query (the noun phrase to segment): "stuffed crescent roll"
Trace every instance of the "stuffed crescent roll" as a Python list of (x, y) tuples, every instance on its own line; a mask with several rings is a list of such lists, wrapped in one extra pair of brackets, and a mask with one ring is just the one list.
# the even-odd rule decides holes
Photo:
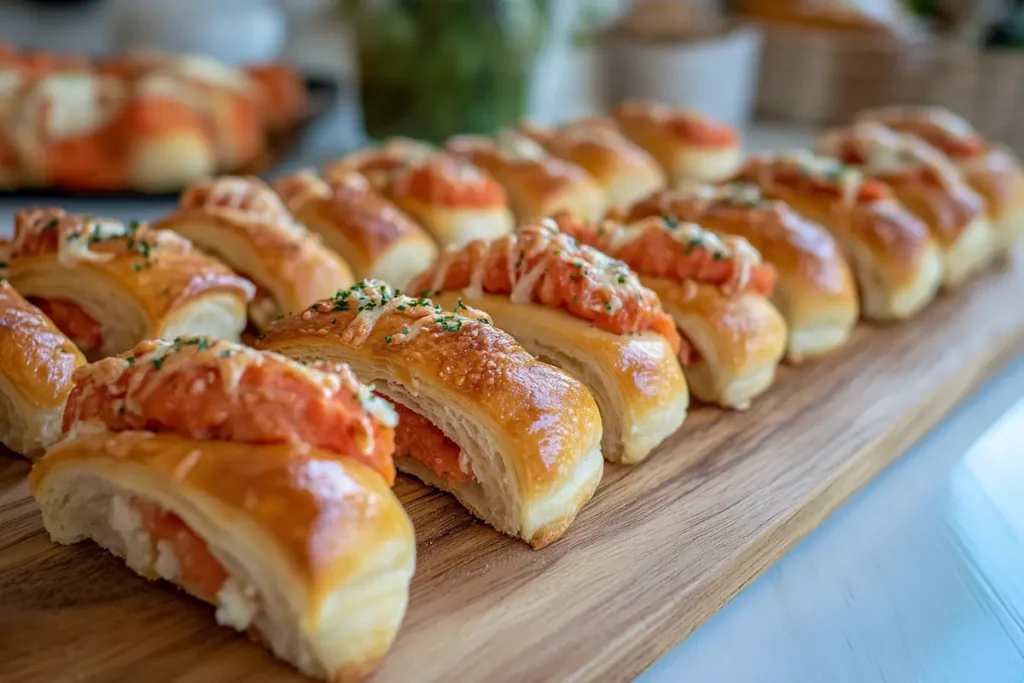
[(252, 285), (215, 260), (196, 251), (187, 240), (170, 231), (157, 230), (134, 222), (126, 226), (113, 220), (67, 214), (63, 210), (50, 208), (18, 212), (5, 275), (22, 294), (38, 307), (88, 356), (116, 354), (147, 338), (173, 338), (181, 334), (202, 334), (236, 340), (245, 325), (245, 308), (254, 291)]
[(430, 144), (409, 138), (395, 137), (378, 146), (369, 147), (347, 155), (327, 165), (323, 172), (324, 178), (330, 183), (343, 178), (352, 172), (356, 172), (366, 177), (373, 188), (379, 192), (386, 192), (395, 174), (412, 164), (426, 159), (437, 153), (437, 149)]
[(772, 294), (772, 301), (786, 320), (788, 331), (787, 360), (795, 362), (833, 350), (846, 342), (859, 316), (858, 296), (852, 272), (836, 241), (825, 229), (801, 216), (783, 202), (766, 200), (755, 184), (731, 183), (720, 186), (696, 185), (656, 193), (632, 207), (624, 217), (627, 223), (661, 215), (685, 223), (695, 223), (721, 237), (733, 235), (746, 239), (778, 273), (778, 280)]
[(420, 226), (372, 188), (365, 177), (355, 172), (334, 176), (330, 184), (310, 171), (302, 171), (275, 181), (274, 187), (288, 208), (300, 222), (321, 236), (327, 245), (345, 258), (358, 278), (378, 278), (399, 287), (405, 286), (409, 279), (433, 260), (437, 253), (436, 245)]
[(984, 200), (966, 184), (961, 174), (939, 152), (912, 136), (897, 133), (878, 124), (868, 122), (829, 131), (819, 141), (819, 153), (838, 158), (843, 163), (859, 167), (869, 178), (887, 183), (901, 203), (925, 223), (938, 243), (942, 257), (944, 287), (955, 288), (990, 263), (994, 253), (994, 239)]
[(666, 182), (665, 174), (659, 164), (649, 153), (626, 138), (611, 120), (587, 119), (567, 124), (553, 131), (528, 123), (520, 124), (516, 129), (543, 146), (550, 154), (575, 164), (586, 170), (602, 188), (612, 209), (624, 209), (650, 194), (664, 187)]
[(862, 112), (856, 117), (856, 121), (873, 121), (899, 132), (915, 135), (940, 151), (959, 168), (970, 186), (987, 201), (997, 251), (1007, 254), (1024, 232), (1024, 171), (1019, 160), (1008, 148), (998, 145), (991, 145), (964, 119), (943, 108), (926, 106), (892, 106)]
[(157, 222), (154, 227), (173, 231), (187, 238), (199, 248), (224, 262), (255, 284), (256, 293), (249, 307), (249, 317), (257, 329), (263, 330), (277, 317), (301, 310), (312, 302), (352, 285), (353, 276), (347, 264), (333, 251), (323, 245), (319, 238), (297, 223), (271, 188), (257, 178), (224, 176), (194, 183), (182, 193), (178, 209)]
[(216, 622), (247, 633), (307, 675), (331, 681), (361, 680), (370, 674), (390, 646), (404, 614), (415, 558), (412, 524), (388, 486), (395, 414), (356, 380), (344, 365), (322, 363), (305, 367), (278, 356), (196, 336), (173, 343), (145, 341), (129, 353), (79, 369), (64, 419), (68, 432), (39, 462), (30, 476), (30, 488), (41, 508), (45, 526), (56, 543), (74, 543), (88, 538), (125, 560), (129, 567), (148, 579), (162, 578), (216, 607)]
[(691, 392), (702, 401), (736, 409), (747, 409), (751, 400), (769, 387), (786, 348), (786, 327), (783, 318), (768, 300), (777, 275), (772, 267), (761, 262), (760, 254), (744, 239), (730, 236), (722, 239), (692, 223), (682, 223), (666, 217), (653, 217), (626, 226), (609, 220), (592, 227), (560, 215), (557, 222), (563, 231), (619, 260), (638, 273), (643, 284), (655, 292), (679, 329), (682, 341), (679, 355)]
[(443, 307), (459, 311), (467, 306), (485, 311), (499, 328), (513, 335), (531, 354), (576, 376), (591, 391), (600, 409), (604, 431), (602, 450), (607, 459), (628, 464), (639, 462), (683, 423), (689, 402), (686, 383), (676, 358), (680, 341), (674, 322), (662, 309), (656, 294), (642, 286), (627, 266), (559, 232), (554, 220), (546, 219), (522, 227), (514, 234), (490, 241), (473, 241), (458, 251), (446, 250), (437, 263), (412, 282), (412, 291), (433, 297)]
[(481, 136), (457, 136), (448, 141), (445, 148), (448, 152), (481, 168), (495, 178), (505, 188), (515, 220), (520, 223), (547, 216), (564, 210), (584, 220), (596, 220), (607, 210), (607, 199), (597, 182), (581, 167), (550, 155), (538, 144), (525, 135), (510, 129), (500, 132), (496, 140)]
[(601, 421), (594, 399), (581, 383), (562, 371), (534, 359), (506, 333), (492, 326), (482, 313), (466, 310), (464, 314), (447, 312), (426, 299), (404, 296), (379, 281), (363, 281), (332, 299), (322, 300), (303, 313), (274, 323), (259, 345), (303, 361), (321, 358), (348, 362), (361, 378), (374, 382), (376, 391), (395, 404), (400, 418), (396, 433), (396, 467), (456, 496), (468, 509), (500, 531), (527, 541), (538, 549), (560, 537), (595, 490), (602, 474)]
[(728, 126), (714, 122), (694, 111), (643, 101), (628, 101), (615, 108), (611, 115), (625, 136), (647, 151), (660, 163), (667, 174), (670, 186), (683, 182), (716, 182), (725, 179), (735, 172), (741, 160), (741, 142), (738, 133)]
[(853, 268), (860, 290), (862, 311), (865, 317), (875, 320), (906, 319), (922, 309), (936, 296), (942, 277), (942, 261), (938, 246), (924, 223), (903, 207), (887, 185), (867, 178), (860, 172), (829, 158), (818, 157), (806, 152), (758, 155), (747, 160), (734, 179), (756, 184), (766, 198), (785, 201), (796, 211), (829, 230), (843, 249)]
[(6, 280), (0, 280), (0, 442), (15, 452), (31, 457), (37, 456), (60, 435), (65, 402), (72, 386), (74, 371), (86, 361), (78, 349), (41, 311), (24, 300)]

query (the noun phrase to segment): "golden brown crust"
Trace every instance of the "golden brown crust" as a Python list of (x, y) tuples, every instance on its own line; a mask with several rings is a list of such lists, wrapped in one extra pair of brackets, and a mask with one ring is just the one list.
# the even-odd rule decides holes
[(19, 295), (7, 281), (0, 281), (0, 372), (31, 406), (38, 408), (59, 408), (63, 405), (73, 385), (72, 377), (76, 369), (85, 363), (85, 359), (72, 342), (59, 331), (49, 318)]
[[(786, 202), (797, 212), (826, 227), (845, 245), (864, 249), (887, 274), (887, 280), (895, 286), (916, 280), (921, 264), (935, 248), (935, 243), (925, 224), (901, 206), (885, 186), (877, 186), (878, 196), (868, 196), (862, 191), (868, 185), (861, 185), (862, 176), (853, 170), (808, 154), (752, 156), (732, 179), (756, 184), (767, 198)], [(843, 187), (847, 173), (854, 179), (849, 187)]]
[(136, 473), (160, 480), (174, 494), (211, 500), (260, 529), (273, 540), (278, 551), (302, 582), (310, 601), (308, 614), (318, 614), (323, 603), (358, 569), (364, 555), (386, 538), (397, 538), (412, 546), (412, 525), (381, 477), (361, 463), (301, 445), (243, 445), (224, 442), (199, 442), (174, 435), (145, 432), (102, 433), (75, 436), (52, 448), (31, 472), (30, 487), (36, 496), (49, 478), (65, 467), (82, 467), (116, 479)]
[(349, 358), (370, 358), (413, 392), (421, 385), (432, 385), (451, 397), (452, 404), (471, 405), (476, 419), (500, 429), (516, 458), (509, 465), (515, 469), (520, 494), (528, 499), (544, 496), (567, 477), (581, 455), (580, 444), (591, 441), (593, 426), (601, 422), (593, 398), (581, 384), (562, 371), (533, 359), (511, 336), (483, 321), (439, 310), (426, 298), (413, 305), (407, 297), (397, 297), (386, 287), (384, 297), (371, 297), (383, 284), (359, 284), (338, 298), (319, 302), (305, 312), (274, 323), (257, 348), (272, 350), (295, 344), (337, 347)]
[(309, 170), (276, 180), (273, 186), (299, 221), (322, 236), (327, 243), (347, 258), (360, 278), (376, 275), (374, 267), (390, 250), (403, 243), (417, 243), (424, 249), (433, 251), (432, 242), (420, 226), (390, 201), (374, 190), (366, 178), (355, 172), (337, 173), (328, 183)]
[(538, 145), (526, 136), (507, 130), (499, 145), (489, 139), (476, 136), (464, 136), (452, 138), (445, 147), (448, 152), (481, 168), (492, 176), (504, 187), (516, 219), (521, 222), (550, 215), (560, 210), (568, 210), (586, 220), (598, 218), (593, 213), (603, 213), (605, 200), (599, 187), (584, 169), (572, 163), (550, 156)]
[(823, 228), (801, 216), (783, 202), (766, 200), (755, 186), (735, 183), (717, 188), (704, 186), (658, 192), (632, 207), (624, 220), (635, 221), (651, 216), (669, 216), (679, 221), (696, 223), (717, 234), (742, 236), (760, 252), (764, 260), (776, 268), (790, 308), (787, 322), (793, 326), (821, 317), (834, 318), (833, 312), (841, 313), (840, 317), (855, 320), (857, 315), (857, 290), (850, 267), (833, 237)]
[(620, 133), (612, 122), (592, 119), (574, 122), (551, 131), (528, 123), (519, 124), (517, 130), (543, 146), (551, 154), (575, 164), (586, 170), (603, 188), (613, 206), (626, 207), (639, 197), (665, 186), (665, 175), (657, 161), (647, 152)]
[(919, 139), (898, 133), (876, 123), (861, 123), (849, 127), (830, 130), (819, 141), (819, 152), (860, 168), (868, 177), (885, 182), (891, 187), (898, 198), (910, 211), (925, 221), (941, 246), (947, 247), (955, 244), (975, 222), (985, 216), (986, 208), (984, 200), (965, 183), (961, 175), (942, 154)]
[(348, 264), (295, 221), (270, 187), (258, 179), (225, 176), (193, 184), (182, 194), (179, 209), (159, 220), (153, 227), (175, 231), (242, 272), (260, 287), (272, 293), (279, 311), (284, 314), (300, 310), (312, 302), (351, 285), (354, 279)]
[[(149, 325), (151, 336), (161, 336), (170, 316), (183, 306), (205, 296), (217, 293), (228, 293), (244, 303), (254, 294), (252, 285), (215, 260), (195, 250), (188, 241), (170, 231), (153, 230), (143, 225), (123, 226), (115, 221), (66, 214), (62, 209), (37, 209), (19, 212), (16, 217), (15, 239), (11, 246), (7, 276), (17, 288), (21, 282), (31, 283), (31, 289), (22, 289), (24, 294), (32, 297), (39, 282), (65, 282), (58, 277), (63, 270), (75, 271), (83, 278), (101, 278), (135, 301)], [(81, 279), (69, 280), (60, 298), (76, 301)], [(56, 243), (41, 249), (26, 249), (27, 242), (49, 239)], [(98, 225), (111, 231), (108, 237), (99, 229)]]

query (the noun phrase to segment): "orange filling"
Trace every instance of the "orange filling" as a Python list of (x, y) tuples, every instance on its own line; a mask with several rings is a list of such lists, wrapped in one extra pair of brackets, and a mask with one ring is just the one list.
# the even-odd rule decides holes
[(218, 560), (212, 555), (207, 544), (176, 515), (152, 503), (134, 499), (131, 503), (132, 508), (139, 513), (143, 527), (149, 534), (155, 556), (158, 552), (158, 543), (163, 542), (169, 545), (177, 559), (179, 570), (178, 582), (192, 594), (208, 602), (216, 603), (216, 596), (227, 579), (228, 574)]
[(395, 402), (394, 407), (400, 419), (395, 431), (395, 457), (407, 456), (421, 463), (437, 476), (450, 483), (468, 483), (474, 481), (473, 476), (462, 471), (460, 467), (460, 448), (437, 427), (424, 417)]
[(54, 324), (84, 352), (97, 351), (102, 345), (102, 335), (100, 325), (83, 311), (77, 304), (63, 299), (48, 299), (32, 297), (28, 300), (52, 320)]
[(697, 145), (704, 146), (724, 147), (737, 144), (738, 138), (736, 131), (725, 125), (694, 117), (677, 117), (668, 122), (667, 126), (672, 133)]
[[(815, 194), (832, 198), (842, 198), (843, 191), (836, 181), (825, 178), (815, 178), (805, 171), (795, 168), (782, 168), (775, 173), (776, 177), (772, 178), (771, 183), (788, 187), (801, 187), (803, 179), (807, 179), (810, 191)], [(870, 202), (879, 201), (891, 198), (892, 194), (888, 186), (882, 182), (868, 179), (861, 184), (856, 198), (857, 202)], [(743, 173), (736, 179), (758, 182), (760, 174), (756, 171), (751, 173)]]
[(459, 162), (450, 158), (444, 158), (413, 168), (404, 179), (404, 193), (422, 201), (455, 206), (492, 206), (505, 203), (505, 195), (501, 185), (474, 169), (465, 172), (473, 176), (465, 178), (460, 176)]

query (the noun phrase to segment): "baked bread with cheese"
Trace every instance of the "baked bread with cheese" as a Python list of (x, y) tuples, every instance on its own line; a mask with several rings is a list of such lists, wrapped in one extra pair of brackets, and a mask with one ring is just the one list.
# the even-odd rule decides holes
[(683, 182), (717, 182), (725, 179), (735, 172), (741, 160), (742, 146), (738, 133), (726, 125), (717, 123), (694, 111), (645, 101), (635, 100), (624, 102), (612, 110), (612, 117), (625, 136), (651, 154), (662, 166), (672, 187)]
[(626, 138), (617, 128), (614, 122), (606, 119), (581, 119), (554, 129), (548, 129), (528, 122), (520, 124), (516, 130), (542, 145), (550, 154), (575, 164), (586, 170), (601, 187), (611, 209), (625, 209), (652, 193), (665, 187), (667, 177), (658, 162), (646, 151)]
[(911, 136), (895, 132), (877, 123), (863, 122), (848, 127), (830, 130), (820, 138), (818, 152), (860, 169), (868, 178), (886, 183), (904, 206), (926, 224), (939, 247), (943, 265), (943, 287), (956, 288), (989, 264), (994, 254), (995, 241), (984, 200), (966, 184), (961, 173), (938, 152), (922, 141)]
[(659, 192), (634, 205), (624, 216), (625, 223), (659, 216), (668, 217), (682, 223), (695, 223), (721, 237), (733, 235), (746, 239), (779, 274), (771, 299), (786, 321), (788, 329), (787, 359), (794, 363), (835, 350), (847, 341), (859, 317), (859, 304), (856, 284), (850, 267), (837, 242), (827, 230), (799, 214), (782, 201), (766, 199), (755, 185), (744, 183), (727, 183), (718, 186), (694, 185)]
[(141, 340), (155, 338), (172, 339), (183, 334), (207, 334), (214, 337), (237, 340), (246, 323), (246, 305), (254, 293), (253, 286), (219, 262), (197, 251), (188, 240), (171, 231), (157, 230), (136, 222), (125, 225), (109, 219), (69, 214), (57, 208), (23, 210), (16, 215), (14, 238), (10, 246), (5, 275), (19, 292), (37, 306), (89, 357), (112, 355), (132, 347)]
[(287, 207), (298, 220), (321, 237), (328, 246), (345, 258), (357, 278), (377, 278), (399, 287), (405, 287), (410, 278), (429, 264), (437, 254), (437, 246), (420, 225), (374, 189), (364, 176), (354, 171), (343, 174), (335, 173), (329, 183), (312, 171), (304, 170), (274, 181), (273, 186)]
[(736, 409), (744, 409), (773, 383), (776, 369), (785, 352), (787, 332), (783, 318), (769, 300), (776, 277), (774, 269), (761, 261), (761, 255), (744, 239), (732, 236), (721, 238), (693, 223), (681, 223), (668, 217), (651, 217), (628, 225), (609, 220), (590, 226), (563, 215), (556, 217), (560, 230), (620, 261), (639, 274), (642, 284), (656, 293), (665, 311), (673, 318), (682, 338), (679, 356), (691, 393), (702, 401)]
[(71, 389), (75, 370), (86, 362), (84, 357), (71, 341), (38, 309), (22, 298), (6, 280), (0, 279), (0, 443), (18, 453), (35, 458), (60, 435), (65, 402)]
[(863, 316), (873, 320), (899, 320), (913, 316), (934, 299), (942, 280), (943, 266), (939, 246), (924, 223), (905, 208), (887, 184), (871, 180), (862, 173), (831, 158), (819, 157), (807, 152), (759, 154), (746, 160), (733, 180), (756, 184), (765, 198), (784, 201), (797, 212), (829, 230), (842, 248), (850, 262), (859, 286)]
[(1024, 232), (1024, 170), (1019, 160), (1007, 146), (990, 144), (964, 119), (941, 107), (927, 106), (890, 106), (860, 112), (854, 120), (876, 122), (898, 132), (914, 135), (941, 152), (961, 171), (969, 185), (984, 198), (987, 203), (997, 253), (1007, 255)]
[(396, 433), (396, 464), (399, 469), (452, 494), (472, 512), (494, 527), (539, 549), (559, 538), (594, 492), (602, 475), (601, 419), (594, 399), (582, 384), (563, 371), (536, 360), (509, 335), (493, 326), (483, 313), (470, 310), (451, 312), (434, 305), (430, 299), (404, 296), (380, 281), (367, 280), (298, 314), (274, 323), (257, 346), (307, 362), (319, 358), (347, 362), (361, 378), (374, 383), (375, 390), (395, 404), (400, 417)]
[(437, 149), (428, 143), (409, 138), (395, 137), (389, 139), (380, 145), (363, 148), (333, 161), (323, 168), (323, 176), (328, 182), (332, 183), (347, 176), (353, 171), (365, 176), (375, 190), (382, 193), (386, 192), (396, 173), (412, 164), (426, 159), (437, 153)]
[(467, 306), (487, 312), (494, 324), (510, 334), (537, 358), (568, 371), (583, 383), (593, 395), (601, 412), (604, 436), (601, 449), (608, 460), (628, 464), (639, 462), (683, 424), (689, 403), (686, 382), (676, 357), (680, 342), (673, 319), (664, 312), (656, 295), (640, 284), (636, 275), (625, 265), (559, 231), (552, 219), (543, 219), (520, 227), (515, 234), (488, 241), (473, 241), (461, 249), (445, 251), (436, 264), (413, 281), (411, 292), (430, 296), (445, 309), (460, 310)]
[(394, 412), (340, 364), (320, 363), (304, 366), (279, 356), (204, 337), (188, 337), (172, 342), (147, 341), (123, 355), (80, 368), (64, 419), (67, 434), (40, 459), (30, 477), (30, 489), (42, 512), (44, 525), (54, 541), (68, 544), (90, 539), (126, 561), (129, 567), (147, 579), (164, 579), (214, 607), (217, 623), (242, 631), (305, 674), (328, 681), (354, 681), (366, 679), (390, 647), (404, 614), (416, 556), (412, 524), (391, 490)]
[(451, 154), (483, 169), (503, 186), (516, 221), (520, 224), (565, 210), (583, 220), (596, 220), (607, 210), (608, 200), (598, 183), (579, 165), (551, 156), (536, 142), (522, 133), (510, 129), (500, 132), (495, 139), (471, 135), (457, 136), (450, 139), (444, 148)]
[(348, 264), (314, 234), (298, 223), (272, 189), (256, 177), (223, 176), (191, 184), (181, 195), (178, 208), (155, 223), (157, 229), (171, 230), (187, 238), (200, 249), (224, 262), (255, 285), (256, 293), (249, 307), (249, 318), (258, 330), (264, 330), (275, 318), (303, 309), (315, 301), (351, 286), (354, 279)]

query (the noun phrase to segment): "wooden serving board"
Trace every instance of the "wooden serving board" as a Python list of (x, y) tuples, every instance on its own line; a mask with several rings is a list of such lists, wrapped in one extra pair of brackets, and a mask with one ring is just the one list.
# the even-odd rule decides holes
[[(563, 539), (539, 552), (477, 523), (451, 499), (405, 479), (396, 488), (416, 524), (419, 563), (404, 626), (374, 683), (408, 681), (620, 681), (632, 678), (701, 624), (937, 422), (979, 384), (1024, 349), (1024, 268), (1019, 257), (1016, 268), (991, 273), (959, 293), (944, 296), (912, 323), (886, 327), (859, 326), (851, 343), (833, 356), (799, 368), (783, 368), (775, 387), (744, 414), (695, 408), (682, 430), (642, 465), (630, 469), (608, 465), (598, 493)], [(0, 456), (0, 681), (238, 681), (301, 680), (299, 676), (233, 632), (215, 625), (211, 608), (162, 584), (147, 583), (89, 542), (62, 548), (49, 542), (24, 482), (29, 466), (17, 458)]]

